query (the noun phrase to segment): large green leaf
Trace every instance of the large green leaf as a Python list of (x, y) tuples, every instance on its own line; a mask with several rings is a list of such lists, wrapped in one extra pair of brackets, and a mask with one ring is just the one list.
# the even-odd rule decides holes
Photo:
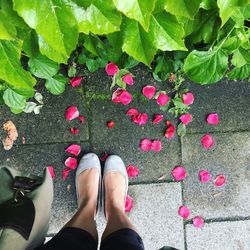
[(129, 18), (133, 19), (139, 22), (146, 31), (148, 31), (151, 15), (152, 11), (153, 11), (155, 6), (156, 0), (142, 0), (144, 1), (138, 0), (132, 0), (128, 1), (120, 0), (113, 0), (114, 4), (115, 4), (116, 8)]
[(19, 42), (15, 42), (7, 41), (0, 40), (0, 78), (5, 81), (6, 81), (8, 85), (12, 87), (16, 92), (25, 96), (29, 97), (33, 96), (34, 92), (33, 86), (34, 86), (36, 82), (29, 72), (25, 71), (22, 67), (20, 62), (21, 52), (21, 45), (23, 45)]
[(13, 109), (16, 109), (21, 110), (25, 108), (26, 104), (26, 98), (22, 95), (19, 94), (12, 90), (12, 89), (9, 88), (5, 90), (3, 95), (3, 99), (6, 105)]
[(203, 84), (214, 83), (218, 81), (223, 78), (223, 77), (228, 65), (228, 58), (226, 54), (223, 50), (219, 48), (215, 48), (214, 50), (210, 51), (199, 51), (195, 50), (190, 53), (186, 59), (184, 65), (184, 70), (185, 72), (191, 80), (195, 81), (195, 82)]
[(48, 79), (53, 76), (58, 72), (59, 68), (59, 64), (40, 54), (37, 57), (29, 59), (28, 63), (31, 73), (37, 77), (45, 79)]
[[(67, 57), (69, 57), (72, 51), (76, 47), (78, 36), (78, 29), (77, 22), (72, 12), (72, 10), (65, 0), (42, 0), (44, 1), (36, 0), (21, 0), (13, 0), (14, 4), (14, 8), (18, 13), (25, 21), (31, 28), (35, 29), (38, 34), (41, 35), (51, 48)], [(62, 61), (66, 63), (66, 60)]]
[(68, 79), (61, 75), (57, 75), (52, 78), (47, 79), (46, 82), (45, 86), (49, 91), (50, 92), (55, 95), (59, 95), (64, 92), (65, 88), (65, 85), (68, 81)]
[(0, 12), (0, 39), (9, 40), (14, 40), (16, 35), (16, 30), (14, 25), (9, 21), (7, 16), (1, 11)]
[(178, 23), (176, 18), (172, 15), (165, 12), (161, 12), (163, 13), (159, 13), (152, 16), (149, 29), (150, 36), (152, 39), (152, 43), (155, 47), (164, 51), (181, 50), (186, 50), (186, 48), (183, 39), (185, 33), (183, 28), (181, 24)]
[(151, 61), (152, 61), (157, 50), (153, 44), (151, 43), (153, 39), (153, 37), (142, 28), (139, 23), (133, 20), (127, 18), (124, 20), (123, 27), (123, 43), (122, 48), (127, 54), (131, 56), (137, 60), (142, 62), (149, 66), (150, 68)]
[(182, 16), (188, 18), (193, 19), (194, 15), (198, 12), (200, 6), (201, 0), (168, 0), (165, 5), (165, 9), (172, 14), (178, 16)]

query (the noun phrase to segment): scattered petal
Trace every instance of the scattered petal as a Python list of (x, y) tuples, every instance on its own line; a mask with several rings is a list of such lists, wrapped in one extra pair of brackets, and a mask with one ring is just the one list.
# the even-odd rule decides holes
[(176, 166), (172, 171), (172, 175), (176, 181), (180, 181), (184, 179), (185, 179), (186, 175), (187, 177), (186, 169), (182, 166)]
[(209, 171), (205, 170), (201, 170), (199, 173), (199, 175), (200, 181), (204, 183), (210, 181), (212, 178), (211, 173), (210, 175)]
[(219, 121), (219, 117), (217, 113), (212, 113), (208, 115), (206, 119), (208, 124), (213, 125), (218, 125)]
[(66, 180), (70, 172), (70, 169), (68, 168), (66, 168), (62, 170), (62, 176), (63, 180)]
[(160, 181), (166, 179), (167, 175), (166, 174), (161, 176), (156, 180)]
[(163, 106), (165, 106), (168, 102), (170, 98), (166, 94), (162, 93), (160, 93), (156, 100), (158, 105)]
[(78, 107), (72, 106), (70, 106), (66, 111), (66, 119), (68, 120), (72, 120), (78, 117), (79, 117), (79, 112), (77, 108)]
[(132, 116), (132, 121), (137, 124), (140, 125), (144, 125), (146, 124), (148, 119), (148, 115), (144, 113), (134, 116)]
[(124, 105), (128, 105), (132, 100), (132, 95), (128, 92), (125, 90), (124, 89), (120, 95), (120, 102)]
[(124, 89), (118, 88), (113, 92), (112, 97), (112, 101), (116, 103), (122, 102), (120, 100), (120, 96), (123, 90)]
[(78, 156), (80, 154), (81, 150), (81, 149), (80, 145), (76, 144), (73, 144), (71, 145), (64, 151), (71, 154), (75, 156)]
[(22, 144), (26, 144), (26, 139), (23, 135), (22, 138)]
[(10, 150), (12, 147), (18, 136), (18, 133), (16, 127), (13, 122), (9, 120), (3, 124), (3, 130), (7, 133), (6, 138), (3, 139), (2, 142), (5, 150)]
[(71, 190), (71, 185), (69, 183), (67, 186), (67, 191), (70, 192)]
[(65, 162), (65, 166), (69, 168), (70, 169), (74, 170), (77, 166), (77, 159), (72, 157), (68, 157)]
[(175, 133), (175, 129), (176, 129), (174, 125), (170, 125), (166, 130), (165, 135), (166, 138), (171, 139), (174, 137)]
[(79, 129), (75, 128), (71, 127), (73, 128), (69, 128), (70, 132), (73, 134), (77, 134), (81, 131)]
[(161, 151), (162, 147), (162, 144), (160, 140), (154, 140), (152, 143), (151, 150), (156, 151), (154, 152), (158, 152)]
[(186, 125), (190, 123), (191, 121), (192, 123), (192, 116), (189, 114), (184, 114), (179, 117), (179, 118), (184, 125)]
[(207, 134), (203, 136), (201, 140), (201, 142), (203, 146), (205, 149), (209, 149), (213, 147), (214, 143), (214, 139), (213, 138), (210, 134)]
[(201, 216), (197, 216), (192, 219), (194, 227), (201, 228), (204, 226), (204, 220)]
[(167, 120), (165, 123), (167, 127), (168, 126), (172, 125), (170, 121)]
[(194, 100), (194, 96), (193, 95), (191, 92), (188, 92), (182, 95), (182, 100), (185, 105), (189, 105), (193, 104)]
[(126, 115), (130, 116), (134, 116), (135, 114), (135, 116), (139, 114), (138, 110), (134, 108), (130, 108), (126, 113)]
[(110, 76), (112, 76), (116, 74), (117, 74), (118, 70), (119, 70), (117, 66), (116, 64), (115, 66), (115, 64), (111, 62), (107, 64), (105, 68), (106, 73)]
[(80, 122), (80, 123), (84, 123), (85, 117), (82, 115), (81, 114), (78, 118)]
[(133, 85), (134, 83), (134, 82), (133, 78), (131, 74), (127, 74), (122, 77), (122, 81), (126, 83), (128, 85)]
[(152, 144), (151, 140), (147, 139), (142, 139), (140, 142), (140, 146), (141, 150), (146, 151), (150, 151), (152, 146)]
[(53, 166), (49, 166), (47, 167), (50, 174), (53, 180), (54, 178), (55, 180), (55, 176), (56, 176), (54, 171), (54, 167)]
[(128, 177), (137, 177), (139, 173), (139, 171), (138, 167), (135, 166), (131, 164), (126, 168), (127, 170)]
[(109, 154), (105, 152), (100, 158), (101, 161), (104, 161), (108, 158)]
[(180, 206), (178, 212), (178, 213), (182, 218), (187, 219), (189, 217), (190, 213), (190, 211), (188, 207), (184, 206)]
[(70, 80), (70, 85), (71, 83), (72, 87), (78, 87), (80, 85), (81, 81), (83, 78), (84, 77), (75, 77)]
[(107, 123), (107, 127), (111, 129), (112, 128), (115, 126), (115, 122), (113, 121), (108, 121)]
[(142, 91), (143, 95), (149, 99), (152, 99), (154, 97), (156, 90), (157, 89), (153, 86), (146, 85), (148, 86), (143, 87)]
[(133, 198), (131, 196), (127, 195), (126, 197), (125, 206), (125, 212), (131, 212), (131, 210), (132, 210), (134, 205)]
[(153, 124), (157, 124), (161, 122), (163, 119), (163, 115), (157, 114), (155, 114), (154, 117), (153, 122), (152, 120)]
[(213, 182), (215, 182), (213, 183), (217, 186), (223, 186), (225, 184), (226, 180), (225, 176), (223, 175), (220, 175), (216, 176), (216, 177)]

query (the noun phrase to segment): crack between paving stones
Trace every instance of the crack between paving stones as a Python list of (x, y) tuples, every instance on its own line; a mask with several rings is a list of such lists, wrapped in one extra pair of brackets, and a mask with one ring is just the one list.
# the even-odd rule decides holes
[(57, 142), (53, 142), (37, 143), (27, 143), (23, 144), (15, 145), (15, 148), (19, 147), (32, 146), (47, 145), (58, 145), (67, 144), (80, 143), (78, 144), (85, 143), (90, 143), (89, 141), (90, 139), (86, 140), (79, 140), (71, 141)]
[(197, 132), (187, 132), (186, 135), (203, 135), (205, 133), (216, 134), (220, 134), (235, 133), (241, 133), (250, 132), (250, 130), (248, 129), (244, 129), (240, 130), (236, 130), (220, 131), (215, 131), (207, 132), (209, 131), (199, 132), (201, 131)]

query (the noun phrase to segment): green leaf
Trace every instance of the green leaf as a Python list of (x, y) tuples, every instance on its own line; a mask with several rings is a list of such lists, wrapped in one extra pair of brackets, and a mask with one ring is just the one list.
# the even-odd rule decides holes
[(234, 53), (232, 59), (232, 64), (236, 67), (241, 67), (245, 65), (246, 64), (250, 63), (250, 49), (249, 51), (245, 50), (241, 47), (237, 49)]
[(185, 34), (182, 25), (178, 23), (176, 17), (172, 15), (165, 12), (161, 12), (163, 13), (159, 13), (152, 16), (149, 28), (150, 37), (152, 38), (151, 42), (155, 47), (164, 51), (181, 50), (187, 50), (184, 43), (183, 38)]
[(99, 67), (99, 65), (96, 60), (89, 58), (88, 58), (86, 62), (86, 65), (89, 71), (92, 72), (96, 71)]
[(137, 21), (141, 24), (145, 31), (148, 31), (150, 20), (151, 14), (154, 9), (156, 1), (157, 0), (142, 0), (144, 1), (136, 0), (125, 1), (123, 0), (113, 0), (114, 3), (117, 9), (123, 13), (126, 16)]
[(178, 124), (180, 125), (177, 126), (177, 134), (182, 137), (183, 136), (187, 135), (186, 134), (186, 124), (185, 126), (182, 122)]
[(31, 73), (37, 77), (39, 78), (48, 79), (53, 76), (58, 72), (59, 68), (59, 64), (51, 60), (45, 56), (44, 56), (40, 54), (38, 56), (34, 58), (30, 58), (28, 62), (29, 68)]
[(215, 48), (214, 50), (210, 51), (199, 51), (195, 50), (190, 53), (186, 59), (184, 65), (184, 70), (185, 72), (191, 80), (195, 81), (195, 82), (203, 84), (214, 83), (218, 81), (223, 78), (223, 77), (228, 65), (228, 58), (225, 52), (221, 49)]
[(34, 95), (34, 91), (33, 86), (34, 86), (36, 81), (35, 80), (31, 75), (31, 74), (23, 69), (20, 62), (21, 52), (21, 44), (20, 42), (16, 42), (6, 41), (0, 40), (0, 78), (3, 80), (10, 86), (18, 93), (23, 95), (27, 97), (31, 97)]
[(11, 23), (6, 15), (1, 11), (0, 12), (0, 39), (9, 40), (14, 40), (16, 35), (16, 30), (15, 26)]
[(65, 85), (68, 81), (68, 79), (61, 75), (57, 75), (52, 78), (47, 79), (45, 85), (49, 92), (55, 95), (59, 95), (64, 92), (65, 88)]
[(150, 67), (151, 61), (152, 61), (157, 50), (153, 44), (151, 42), (153, 38), (150, 34), (145, 32), (143, 28), (135, 21), (129, 19), (125, 19), (124, 21), (123, 32), (123, 43), (122, 48), (127, 54), (131, 56), (135, 59), (142, 62)]
[(200, 7), (205, 9), (207, 10), (212, 9), (217, 7), (216, 0), (202, 0), (201, 5), (200, 3)]
[(74, 66), (70, 66), (68, 70), (68, 77), (75, 77), (76, 73), (76, 68)]
[(36, 57), (38, 55), (39, 51), (38, 38), (34, 30), (30, 30), (27, 34), (28, 35), (24, 38), (22, 50), (30, 57)]
[(222, 49), (227, 52), (228, 55), (232, 53), (234, 51), (240, 46), (241, 42), (238, 36), (231, 36), (233, 37), (229, 37), (224, 43), (223, 42)]
[(236, 67), (228, 73), (228, 78), (231, 80), (244, 79), (249, 77), (250, 75), (250, 63), (248, 63), (241, 67)]
[(37, 0), (32, 1), (28, 0), (13, 0), (14, 8), (18, 13), (31, 28), (35, 29), (38, 34), (41, 35), (51, 48), (67, 57), (69, 57), (72, 51), (76, 47), (78, 36), (78, 27), (77, 22), (72, 12), (71, 8), (66, 1), (56, 0), (45, 0), (41, 1)]
[(166, 1), (165, 6), (165, 10), (169, 12), (174, 15), (178, 16), (182, 16), (190, 19), (194, 19), (193, 18), (198, 11), (200, 6), (201, 0), (177, 0), (173, 1)]
[(12, 89), (9, 88), (5, 90), (3, 95), (3, 99), (6, 105), (10, 107), (11, 108), (21, 110), (25, 108), (26, 104), (26, 98), (22, 95), (19, 94), (12, 90)]
[(156, 60), (157, 63), (153, 73), (154, 74), (154, 78), (158, 81), (164, 81), (168, 79), (169, 78), (169, 74), (174, 71), (173, 62), (173, 60), (164, 56), (158, 56)]
[(96, 36), (88, 35), (89, 36), (84, 36), (84, 47), (90, 52), (94, 55), (98, 57), (100, 56), (99, 51), (101, 49), (105, 49), (105, 47), (103, 43), (100, 38)]

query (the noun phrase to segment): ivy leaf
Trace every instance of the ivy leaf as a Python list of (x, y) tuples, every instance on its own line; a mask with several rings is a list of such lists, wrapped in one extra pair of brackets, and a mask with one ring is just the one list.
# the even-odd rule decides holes
[(114, 3), (117, 9), (123, 13), (126, 16), (137, 21), (141, 24), (145, 31), (148, 31), (151, 15), (151, 14), (155, 7), (156, 0), (142, 0), (144, 1), (136, 0), (125, 1), (123, 0), (113, 0)]
[(0, 72), (0, 78), (3, 80), (10, 86), (18, 93), (27, 97), (31, 97), (34, 95), (34, 91), (33, 86), (34, 86), (36, 81), (35, 80), (31, 75), (30, 73), (26, 71), (22, 68), (20, 60), (21, 54), (21, 41), (15, 42), (0, 40), (0, 65), (1, 63)]
[(68, 81), (68, 79), (61, 75), (57, 75), (52, 78), (47, 79), (45, 85), (49, 92), (55, 95), (59, 95), (64, 92), (65, 88), (65, 85)]
[(9, 40), (14, 40), (16, 35), (16, 30), (15, 26), (11, 23), (6, 15), (1, 11), (0, 12), (0, 39)]
[(154, 39), (153, 38), (149, 33), (145, 32), (137, 22), (126, 18), (124, 21), (123, 28), (123, 43), (122, 48), (127, 54), (131, 56), (135, 59), (144, 63), (150, 67), (151, 61), (152, 61), (157, 50), (153, 44), (150, 42)]
[(183, 136), (187, 135), (186, 134), (186, 124), (185, 126), (182, 122), (178, 124), (180, 125), (177, 126), (177, 134), (182, 137)]
[(25, 108), (26, 104), (26, 98), (22, 95), (19, 94), (12, 90), (12, 89), (9, 88), (5, 90), (3, 95), (3, 99), (6, 105), (13, 109), (22, 110)]
[(187, 57), (184, 64), (184, 70), (190, 79), (198, 83), (203, 84), (214, 83), (218, 81), (223, 78), (223, 77), (228, 65), (228, 58), (226, 54), (222, 49), (218, 48), (214, 48), (213, 50), (209, 51), (199, 51), (195, 50), (190, 53)]
[(48, 79), (53, 76), (58, 72), (59, 68), (59, 64), (51, 60), (45, 56), (38, 54), (38, 56), (34, 58), (30, 58), (28, 62), (29, 67), (32, 74), (39, 78)]

